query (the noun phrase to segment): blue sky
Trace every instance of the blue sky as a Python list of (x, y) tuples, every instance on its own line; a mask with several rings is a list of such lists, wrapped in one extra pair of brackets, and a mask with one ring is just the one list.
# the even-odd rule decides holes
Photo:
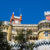
[(0, 21), (9, 21), (12, 14), (12, 12), (14, 12), (16, 16), (20, 15), (21, 12), (23, 16), (22, 17), (22, 22), (20, 23), (25, 24), (38, 24), (39, 22), (40, 21), (45, 19), (44, 12), (45, 11), (50, 11), (50, 0), (0, 0)]

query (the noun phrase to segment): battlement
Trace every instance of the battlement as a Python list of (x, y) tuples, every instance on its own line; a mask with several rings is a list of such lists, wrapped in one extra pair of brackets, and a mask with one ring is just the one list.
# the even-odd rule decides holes
[(46, 16), (50, 15), (50, 11), (45, 11), (44, 14)]

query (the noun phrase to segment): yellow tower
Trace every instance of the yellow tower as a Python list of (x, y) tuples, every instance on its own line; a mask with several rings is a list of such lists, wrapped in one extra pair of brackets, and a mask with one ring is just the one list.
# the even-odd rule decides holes
[(40, 22), (38, 26), (39, 31), (38, 32), (38, 40), (43, 39), (50, 39), (50, 21), (46, 20), (44, 20)]
[(38, 26), (39, 31), (38, 32), (39, 34), (38, 39), (50, 39), (50, 11), (46, 11), (48, 12), (44, 12), (45, 17), (46, 15), (46, 20), (41, 21)]
[(10, 25), (8, 28), (8, 30), (7, 34), (8, 32), (7, 36), (7, 40), (10, 41), (11, 41), (12, 30), (12, 26)]

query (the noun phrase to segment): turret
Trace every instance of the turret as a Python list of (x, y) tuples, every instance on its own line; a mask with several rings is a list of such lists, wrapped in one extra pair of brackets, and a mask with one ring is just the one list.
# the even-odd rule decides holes
[(22, 14), (19, 15), (21, 16), (14, 16), (14, 11), (10, 20), (10, 23), (13, 24), (21, 24), (22, 16)]
[(11, 24), (13, 19), (14, 21), (14, 13), (13, 11), (12, 16), (10, 20), (10, 22)]
[(48, 12), (44, 12), (44, 14), (46, 18), (46, 20), (40, 21), (38, 25), (38, 37), (39, 41), (41, 39), (50, 39), (50, 11), (46, 11)]
[(7, 36), (7, 40), (10, 41), (11, 41), (12, 30), (12, 26), (10, 25), (8, 28), (8, 30), (7, 34), (8, 32)]
[(50, 20), (50, 11), (45, 11), (44, 14), (47, 20)]
[(12, 14), (12, 19), (14, 19), (14, 11)]
[(20, 22), (22, 19), (22, 14), (20, 14)]

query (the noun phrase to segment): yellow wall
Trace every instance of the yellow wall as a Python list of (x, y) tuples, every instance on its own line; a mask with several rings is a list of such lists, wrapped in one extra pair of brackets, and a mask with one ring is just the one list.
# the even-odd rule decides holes
[(10, 41), (11, 40), (12, 30), (12, 26), (9, 26), (8, 29), (7, 36), (7, 40)]
[(42, 32), (40, 32), (38, 37), (39, 41), (41, 39), (50, 39), (50, 34), (47, 35), (49, 36), (45, 36), (44, 32), (46, 32), (44, 31)]

